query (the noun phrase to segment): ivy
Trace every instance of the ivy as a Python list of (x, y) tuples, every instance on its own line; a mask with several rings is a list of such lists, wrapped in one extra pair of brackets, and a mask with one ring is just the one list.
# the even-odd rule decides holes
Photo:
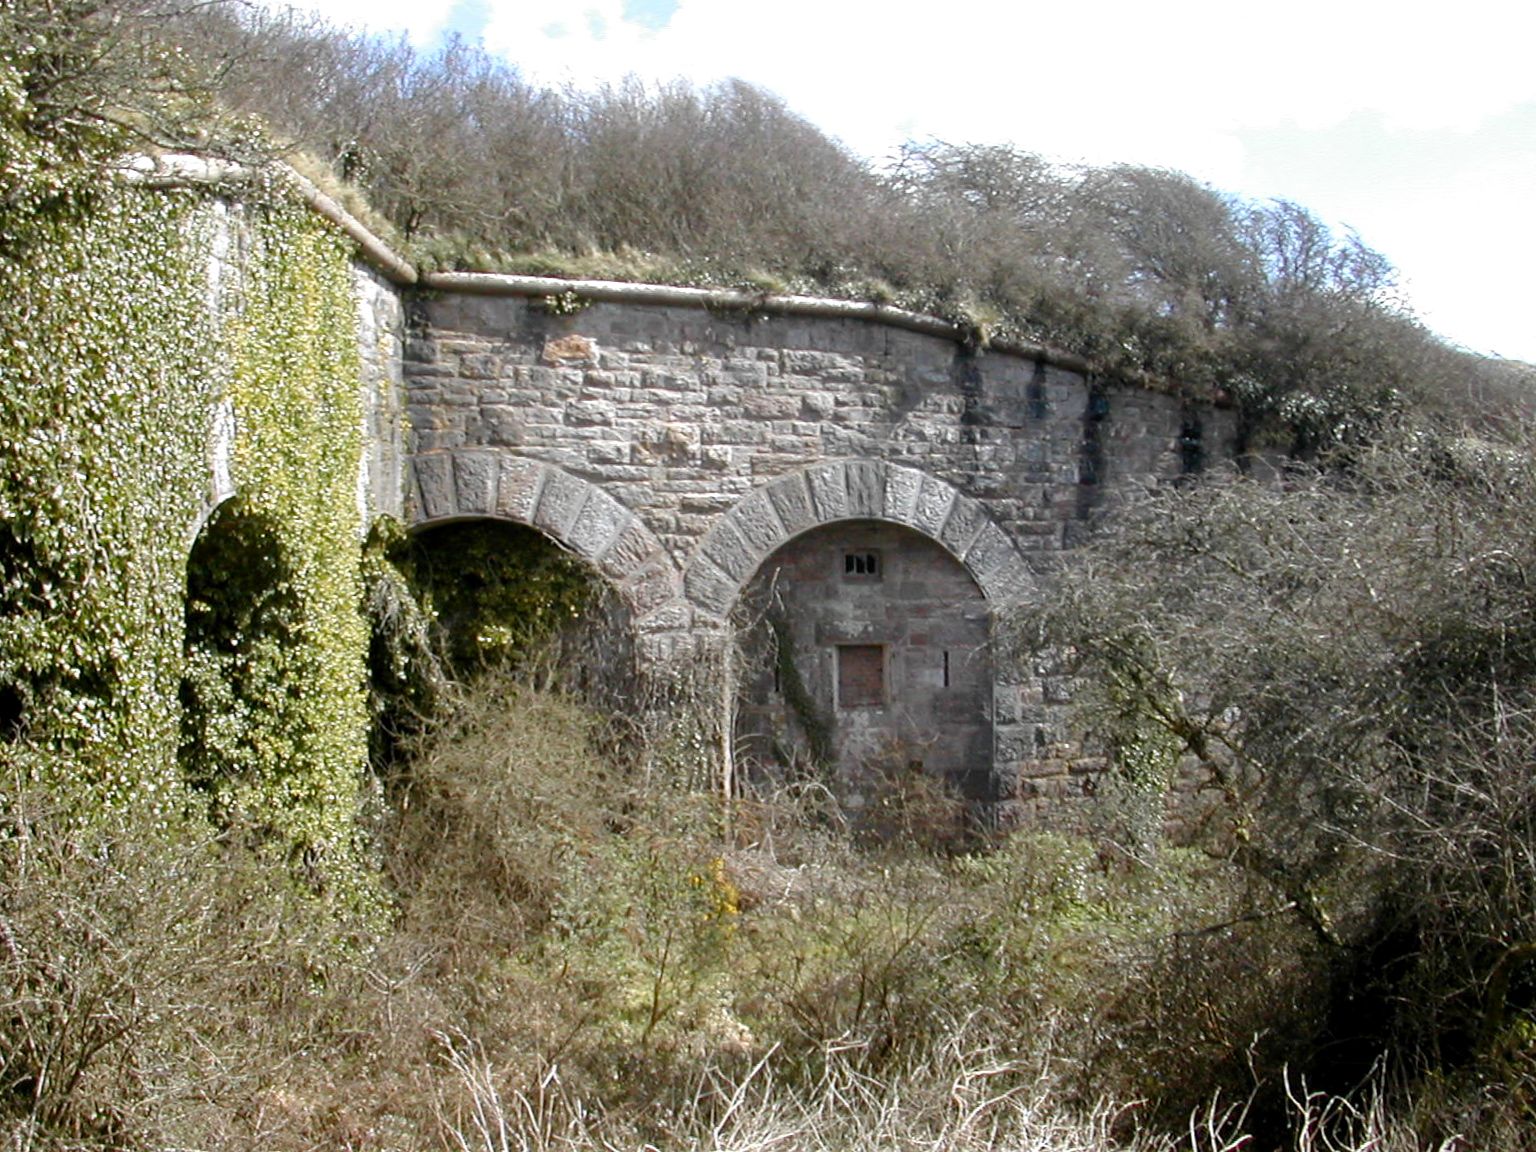
[[(208, 762), (190, 769), (194, 781), (212, 795), (217, 817), (261, 832), (302, 860), (310, 879), (351, 890), (366, 885), (358, 872), (358, 789), (367, 763), (365, 669), (369, 638), (360, 609), (362, 520), (357, 493), (363, 439), (355, 306), (348, 251), (343, 242), (300, 209), (278, 205), (251, 212), (242, 231), (247, 247), (231, 292), (227, 339), (233, 368), (228, 390), (237, 417), (233, 475), (240, 495), (232, 547), (212, 547), (202, 579), (227, 593), (204, 621), (199, 603), (189, 601), (188, 621), (215, 625), (188, 633), (188, 696), (239, 705), (217, 717), (227, 731), (190, 752), (183, 741), (183, 763), (201, 754)], [(207, 693), (221, 679), (223, 695)]]
[(30, 221), (29, 235), (46, 240), (0, 256), (0, 555), (0, 679), (12, 716), (1, 758), (29, 778), (47, 781), (84, 804), (146, 804), (171, 812), (176, 806), (175, 747), (179, 628), (183, 551), (203, 493), (205, 422), (220, 384), (213, 317), (208, 306), (206, 258), (213, 220), (205, 208), (186, 195), (147, 196), (103, 189), (90, 212), (62, 211)]
[[(363, 441), (355, 304), (348, 248), (316, 219), (270, 194), (238, 211), (205, 194), (141, 190), (100, 179), (85, 196), (10, 196), (52, 162), (38, 149), (6, 158), (0, 265), (0, 793), (19, 778), (43, 783), (82, 819), (125, 805), (151, 808), (168, 828), (191, 812), (250, 831), (303, 865), (305, 877), (356, 902), (371, 898), (356, 821), (367, 741), (358, 480)], [(208, 500), (210, 428), (222, 402), (236, 414), (232, 473), (238, 496), (196, 532)], [(0, 114), (0, 135), (15, 125)]]
[(577, 558), (559, 549), (533, 528), (493, 521), (443, 525), (411, 537), (408, 547), (397, 550), (407, 575), (420, 590), (436, 624), (440, 647), (455, 671), (465, 676), (485, 665), (513, 662), (583, 615), (593, 596), (592, 572)]

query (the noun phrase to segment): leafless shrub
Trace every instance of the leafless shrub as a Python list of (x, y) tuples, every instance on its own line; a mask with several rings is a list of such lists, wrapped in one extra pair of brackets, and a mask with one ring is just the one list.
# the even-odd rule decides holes
[(1087, 557), (1089, 578), (1064, 591), (1050, 628), (1071, 647), (1088, 682), (1140, 700), (1143, 716), (1201, 759), (1221, 808), (1207, 845), (1240, 862), (1312, 931), (1342, 1003), (1371, 1004), (1385, 1026), (1362, 1035), (1359, 1020), (1332, 1025), (1337, 1070), (1389, 1046), (1406, 1067), (1496, 1066), (1515, 1099), (1527, 1092), (1528, 975), (1536, 877), (1530, 820), (1536, 801), (1530, 774), (1536, 636), (1526, 584), (1532, 480), (1528, 452), (1464, 438), (1438, 441), (1421, 435), (1353, 453), (1328, 472), (1293, 471), (1281, 487), (1235, 480), (1150, 498), (1109, 532)]

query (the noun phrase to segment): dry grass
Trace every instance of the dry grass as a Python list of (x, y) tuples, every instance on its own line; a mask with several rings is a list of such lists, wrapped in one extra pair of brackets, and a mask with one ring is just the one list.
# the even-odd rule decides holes
[[(122, 823), (87, 832), (10, 788), (0, 838), (0, 1131), (14, 1152), (156, 1148), (478, 1152), (635, 1149), (725, 1152), (776, 1149), (1095, 1151), (1292, 1147), (1307, 1152), (1459, 1146), (1433, 1117), (1455, 1117), (1468, 1095), (1447, 1090), (1414, 1135), (1398, 1094), (1337, 1099), (1294, 1090), (1277, 1112), (1202, 1105), (1188, 1124), (1152, 1094), (1211, 1100), (1224, 1056), (1271, 1010), (1253, 973), (1295, 962), (1284, 934), (1214, 951), (1202, 961), (1157, 947), (1174, 925), (1229, 914), (1235, 894), (1225, 873), (1174, 854), (1155, 873), (1104, 867), (1090, 843), (1026, 836), (985, 854), (955, 857), (870, 852), (823, 813), (763, 796), (724, 833), (717, 812), (695, 795), (651, 784), (593, 748), (593, 719), (568, 701), (491, 677), (416, 755), (386, 850), (398, 916), (390, 929), (359, 934), (313, 896), (294, 891), (287, 866), (219, 842)], [(1518, 1147), (1494, 1100), (1485, 1100), (1481, 1147)], [(1223, 1087), (1218, 1100), (1244, 1100), (1252, 1079)]]

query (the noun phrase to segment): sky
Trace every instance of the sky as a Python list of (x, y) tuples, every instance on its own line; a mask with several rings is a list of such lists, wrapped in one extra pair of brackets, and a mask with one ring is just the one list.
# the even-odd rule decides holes
[(588, 87), (633, 75), (647, 81), (744, 79), (777, 94), (787, 106), (866, 159), (879, 162), (906, 140), (1009, 144), (1067, 163), (1136, 163), (1180, 170), (1222, 191), (1254, 199), (1294, 199), (1337, 229), (1351, 229), (1396, 266), (1409, 304), (1430, 329), (1475, 352), (1536, 361), (1536, 171), (1536, 6), (1523, 0), (1469, 0), (1414, 9), (1402, 0), (1297, 0), (1261, 5), (1241, 0), (1065, 0), (1048, 6), (1015, 0), (496, 0), (298, 0), (339, 25), (398, 35), (428, 49), (453, 30), (508, 58), (528, 80)]

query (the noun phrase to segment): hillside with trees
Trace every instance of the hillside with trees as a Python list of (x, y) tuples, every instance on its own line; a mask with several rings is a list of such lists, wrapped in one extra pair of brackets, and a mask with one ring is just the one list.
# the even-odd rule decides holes
[[(1450, 349), (1413, 320), (1383, 257), (1292, 203), (1246, 203), (1167, 170), (1062, 167), (1013, 149), (928, 142), (876, 166), (851, 155), (769, 94), (743, 84), (543, 90), (471, 44), (426, 54), (292, 17), (176, 0), (9, 0), (0, 9), (0, 1121), (8, 1149), (911, 1149), (1523, 1149), (1536, 1125), (1536, 471), (1526, 430), (1532, 370)], [(153, 517), (201, 483), (202, 429), (186, 423), (218, 385), (205, 360), (233, 348), (235, 388), (254, 367), (294, 374), (292, 324), (347, 311), (342, 252), (258, 184), (251, 196), (269, 303), (233, 334), (208, 331), (177, 299), (198, 293), (196, 196), (150, 202), (120, 178), (126, 157), (158, 148), (259, 165), (282, 157), (328, 188), (420, 265), (743, 287), (895, 303), (963, 323), (977, 349), (1004, 339), (1046, 344), (1089, 358), (1103, 375), (1238, 407), (1246, 445), (1282, 461), (1275, 480), (1215, 473), (1116, 508), (1035, 610), (1012, 618), (1000, 642), (1055, 660), (1075, 681), (1078, 716), (1115, 765), (1094, 826), (1077, 835), (966, 829), (938, 784), (893, 776), (873, 821), (853, 819), (815, 776), (765, 783), (730, 806), (691, 787), (694, 754), (575, 675), (605, 606), (579, 568), (528, 533), (492, 542), (503, 566), (472, 595), (461, 570), (379, 530), (357, 551), (355, 525), (303, 520), (263, 624), (235, 581), (189, 581), (183, 543), (151, 540)], [(220, 695), (221, 628), (257, 628), (270, 660), (305, 629), (356, 648), (355, 677), (298, 702), (277, 680), (231, 703)], [(268, 759), (321, 744), (331, 767), (362, 760), (365, 713), (373, 727), (371, 772), (333, 785), (347, 810), (244, 808), (218, 749)], [(322, 436), (342, 463), (355, 425), (338, 405), (329, 426), (269, 412), (273, 491), (355, 479), (282, 473), (285, 436)], [(1198, 784), (1205, 820), (1171, 837), (1162, 817), (1176, 774)], [(249, 538), (273, 557), (260, 507), (241, 505), (208, 550)], [(146, 417), (164, 422), (165, 445), (121, 435)], [(347, 387), (345, 355), (306, 383)], [(155, 334), (157, 321), (187, 325), (196, 343)]]

